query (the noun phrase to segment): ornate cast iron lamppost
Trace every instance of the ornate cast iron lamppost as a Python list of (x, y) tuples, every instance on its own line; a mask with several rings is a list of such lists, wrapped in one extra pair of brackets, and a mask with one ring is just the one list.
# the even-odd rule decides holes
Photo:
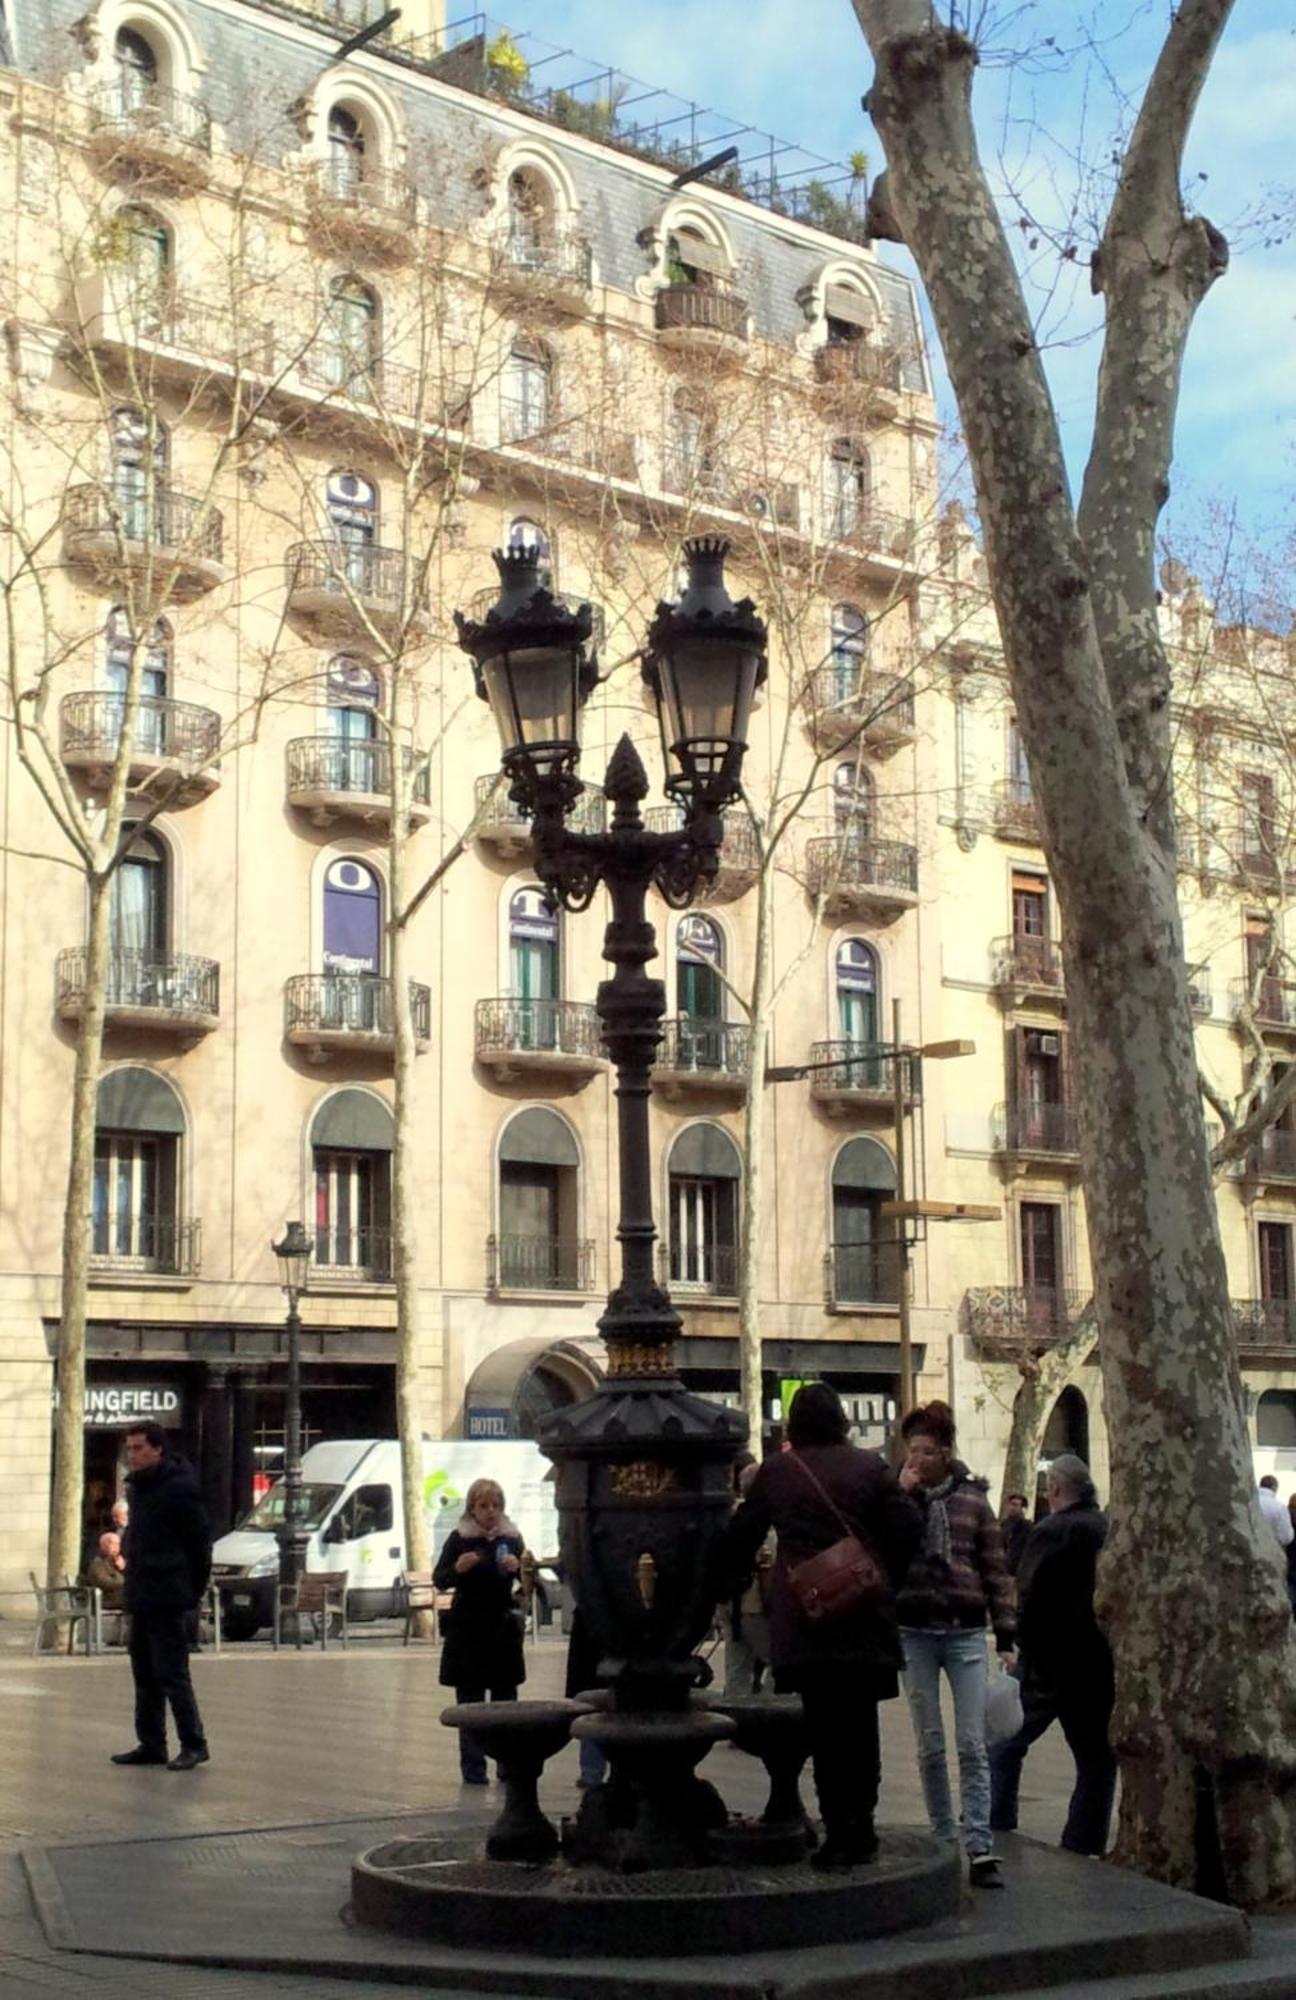
[(598, 678), (590, 656), (591, 607), (568, 608), (539, 585), (536, 550), (498, 551), (501, 598), (479, 623), (455, 617), (480, 693), (496, 715), (512, 800), (532, 816), (536, 869), (552, 902), (580, 912), (604, 883), (612, 905), (602, 953), (614, 970), (596, 994), (604, 1044), (615, 1066), (618, 1109), (621, 1275), (599, 1324), (610, 1355), (607, 1380), (594, 1396), (549, 1418), (541, 1443), (556, 1465), (565, 1564), (611, 1689), (610, 1707), (575, 1724), (605, 1744), (631, 1809), (600, 1858), (640, 1867), (700, 1859), (692, 1771), (713, 1740), (733, 1732), (727, 1719), (689, 1706), (698, 1666), (692, 1654), (710, 1625), (709, 1558), (730, 1508), (730, 1467), (746, 1431), (739, 1414), (686, 1392), (672, 1361), (681, 1320), (655, 1276), (649, 1114), (651, 1071), (666, 1009), (665, 985), (644, 971), (658, 949), (645, 898), (653, 885), (673, 907), (684, 907), (719, 867), (723, 809), (738, 798), (750, 708), (767, 671), (765, 628), (749, 598), (734, 604), (724, 584), (725, 540), (705, 537), (685, 543), (689, 582), (680, 602), (657, 606), (642, 669), (658, 708), (668, 793), (681, 809), (682, 826), (664, 834), (645, 829), (640, 808), (649, 788), (643, 762), (628, 735), (615, 748), (604, 782), (613, 817), (604, 834), (571, 832), (565, 818), (578, 797), (581, 712)]
[(270, 1246), (280, 1263), (281, 1283), (287, 1302), (288, 1369), (285, 1419), (284, 1510), (278, 1533), (280, 1587), (297, 1585), (305, 1571), (306, 1553), (310, 1537), (303, 1523), (302, 1488), (300, 1335), (299, 1299), (307, 1288), (312, 1245), (301, 1220), (288, 1221), (283, 1238)]

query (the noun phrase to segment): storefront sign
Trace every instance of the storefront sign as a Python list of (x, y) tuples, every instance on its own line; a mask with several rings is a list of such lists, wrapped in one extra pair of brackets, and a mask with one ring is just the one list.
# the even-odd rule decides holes
[(469, 1410), (467, 1414), (467, 1434), (470, 1439), (506, 1439), (510, 1437), (510, 1412), (508, 1408), (478, 1408)]
[(179, 1420), (181, 1401), (179, 1389), (158, 1385), (91, 1384), (86, 1386), (84, 1398), (84, 1423), (90, 1427), (120, 1427), (126, 1423), (149, 1420), (174, 1426)]

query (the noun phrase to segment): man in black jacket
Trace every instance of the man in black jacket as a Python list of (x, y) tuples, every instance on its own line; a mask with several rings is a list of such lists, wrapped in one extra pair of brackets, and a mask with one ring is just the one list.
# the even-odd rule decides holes
[(1081, 1854), (1102, 1854), (1106, 1847), (1118, 1765), (1107, 1737), (1114, 1698), (1112, 1657), (1093, 1610), (1097, 1558), (1108, 1528), (1086, 1465), (1069, 1453), (1053, 1461), (1046, 1486), (1051, 1513), (1030, 1532), (1017, 1575), (1019, 1653), (1022, 1665), (1023, 1724), (1015, 1737), (990, 1748), (992, 1829), (1015, 1830), (1021, 1769), (1029, 1748), (1055, 1720), (1060, 1722), (1076, 1764), (1076, 1779), (1060, 1844)]
[[(166, 1432), (156, 1423), (144, 1422), (127, 1430), (125, 1439), (130, 1509), (125, 1541), (125, 1609), (131, 1614), (130, 1657), (135, 1686), (136, 1748), (112, 1757), (118, 1765), (166, 1765), (173, 1770), (188, 1770), (208, 1761), (209, 1753), (189, 1674), (188, 1627), (210, 1576), (212, 1535), (193, 1468), (169, 1452)], [(179, 1739), (179, 1753), (167, 1765), (166, 1706), (169, 1701)]]

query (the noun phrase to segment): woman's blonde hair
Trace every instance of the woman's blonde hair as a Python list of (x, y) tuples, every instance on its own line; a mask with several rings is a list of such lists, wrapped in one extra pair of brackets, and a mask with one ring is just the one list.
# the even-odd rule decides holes
[(489, 1477), (480, 1477), (472, 1482), (468, 1490), (465, 1503), (465, 1515), (471, 1516), (479, 1500), (488, 1495), (496, 1497), (502, 1512), (506, 1510), (506, 1501), (504, 1491), (499, 1482)]

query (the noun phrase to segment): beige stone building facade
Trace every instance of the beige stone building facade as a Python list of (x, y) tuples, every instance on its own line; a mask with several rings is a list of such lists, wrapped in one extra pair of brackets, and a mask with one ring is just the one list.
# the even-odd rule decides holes
[[(637, 659), (654, 601), (674, 590), (683, 535), (719, 531), (771, 627), (771, 672), (715, 892), (687, 914), (654, 907), (671, 1009), (652, 1116), (662, 1267), (684, 1316), (681, 1369), (697, 1389), (736, 1396), (739, 1191), (758, 884), (766, 869), (776, 977), (769, 1065), (806, 1074), (756, 1090), (767, 1155), (759, 1256), (766, 1408), (809, 1374), (839, 1386), (864, 1436), (881, 1437), (898, 1396), (900, 1262), (882, 1206), (896, 1194), (891, 1005), (910, 1044), (970, 1038), (974, 1056), (903, 1066), (909, 1194), (996, 1206), (998, 1221), (932, 1226), (910, 1257), (919, 1386), (954, 1400), (970, 1459), (991, 1475), (1002, 1460), (1018, 1352), (1053, 1338), (1090, 1292), (1056, 923), (973, 539), (939, 489), (938, 425), (913, 289), (863, 240), (857, 179), (738, 166), (679, 189), (689, 156), (660, 107), (630, 125), (617, 90), (564, 91), (524, 41), (403, 17), (402, 39), (333, 59), (365, 9), (31, 0), (10, 15), (4, 97), (5, 503), (14, 663), (5, 705), (0, 1043), (0, 1470), (10, 1527), (3, 1584), (43, 1560), (70, 1091), (85, 985), (87, 886), (66, 821), (99, 826), (123, 774), (129, 832), (113, 891), (93, 1183), (86, 1423), (87, 1528), (115, 1489), (121, 1416), (162, 1413), (197, 1461), (218, 1522), (234, 1519), (283, 1452), (283, 1303), (269, 1241), (300, 1214), (316, 1249), (304, 1316), (307, 1439), (392, 1433), (397, 1339), (391, 1232), (397, 1065), (410, 1047), (404, 1106), (419, 1396), (430, 1435), (515, 1437), (600, 1378), (599, 1304), (615, 1272), (614, 1102), (593, 1016), (604, 908), (555, 917), (536, 890), (525, 823), (494, 783), (499, 747), (451, 624), (492, 583), (491, 548), (539, 540), (554, 587), (597, 606), (601, 673), (583, 739), (591, 824), (607, 754), (627, 730), (644, 753), (663, 815), (662, 758)], [(1181, 673), (1185, 893), (1206, 1071), (1224, 1106), (1296, 1039), (1296, 1000), (1280, 955), (1291, 786), (1277, 722), (1287, 665), (1258, 634), (1215, 634), (1209, 610), (1178, 577), (1166, 603)], [(1296, 1140), (1284, 1124), (1221, 1182), (1221, 1210), (1260, 1442), (1287, 1436)], [(1048, 1442), (1105, 1454), (1092, 1365), (1060, 1405)]]

